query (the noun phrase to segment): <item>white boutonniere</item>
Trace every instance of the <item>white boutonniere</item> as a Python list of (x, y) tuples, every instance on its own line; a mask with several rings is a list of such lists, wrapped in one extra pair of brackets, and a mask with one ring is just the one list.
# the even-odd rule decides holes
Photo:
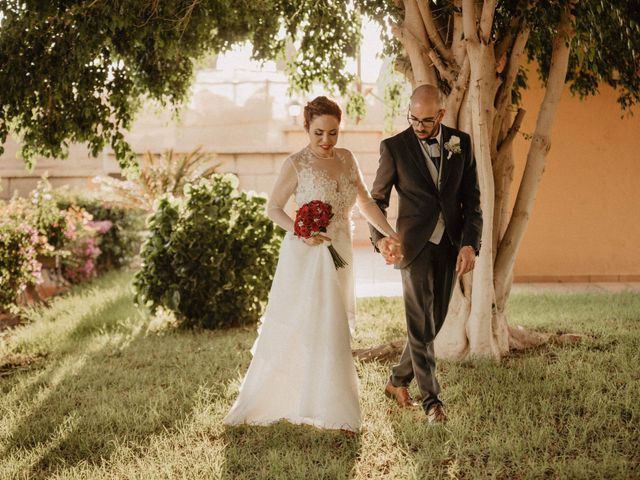
[(447, 157), (449, 157), (453, 154), (457, 154), (462, 152), (461, 151), (460, 139), (458, 136), (452, 135), (449, 140), (449, 141), (444, 144), (444, 147), (449, 153)]

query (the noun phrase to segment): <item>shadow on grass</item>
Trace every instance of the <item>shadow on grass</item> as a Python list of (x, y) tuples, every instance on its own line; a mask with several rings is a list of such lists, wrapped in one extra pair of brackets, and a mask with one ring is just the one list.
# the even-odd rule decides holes
[(334, 430), (324, 430), (305, 425), (293, 425), (283, 421), (270, 426), (245, 426), (227, 427), (224, 432), (225, 447), (225, 459), (223, 479), (316, 479), (320, 478), (335, 479), (346, 479), (354, 477), (354, 467), (360, 453), (361, 445), (360, 433), (352, 435)]
[(122, 294), (111, 298), (90, 314), (82, 315), (55, 350), (52, 363), (43, 370), (24, 373), (28, 377), (13, 378), (11, 408), (19, 411), (3, 442), (0, 458), (11, 459), (15, 475), (24, 478), (44, 478), (79, 465), (99, 465), (108, 461), (111, 454), (122, 444), (143, 451), (152, 437), (177, 430), (187, 422), (197, 400), (197, 392), (202, 385), (225, 385), (236, 371), (223, 363), (229, 360), (218, 353), (228, 342), (223, 335), (177, 331), (162, 335), (145, 335), (146, 320), (141, 317), (131, 302), (130, 294), (123, 290)]

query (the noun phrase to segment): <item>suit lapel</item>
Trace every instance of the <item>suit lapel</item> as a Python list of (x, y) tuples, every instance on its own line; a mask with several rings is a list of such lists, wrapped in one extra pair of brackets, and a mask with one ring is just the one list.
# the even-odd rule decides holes
[(425, 159), (420, 146), (419, 141), (411, 127), (409, 127), (404, 133), (402, 137), (409, 155), (408, 155), (413, 161), (429, 185), (437, 192), (436, 186), (427, 168)]
[(451, 136), (451, 132), (449, 128), (441, 124), (440, 126), (442, 131), (441, 158), (440, 186), (444, 185), (450, 172), (452, 168), (452, 159), (453, 155), (450, 151), (445, 148), (445, 145), (449, 140)]

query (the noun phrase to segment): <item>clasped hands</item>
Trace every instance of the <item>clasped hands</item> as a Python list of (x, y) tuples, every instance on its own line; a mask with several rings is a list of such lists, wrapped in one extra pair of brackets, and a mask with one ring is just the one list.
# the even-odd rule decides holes
[[(402, 249), (398, 237), (393, 236), (391, 237), (384, 237), (377, 242), (376, 245), (385, 260), (386, 264), (398, 264), (403, 258)], [(456, 261), (456, 273), (459, 275), (463, 275), (473, 270), (475, 263), (476, 251), (470, 246), (463, 246), (459, 252)]]
[(393, 236), (384, 237), (377, 241), (376, 246), (379, 250), (385, 261), (386, 265), (397, 264), (403, 259), (403, 255), (400, 240), (396, 235), (391, 235)]

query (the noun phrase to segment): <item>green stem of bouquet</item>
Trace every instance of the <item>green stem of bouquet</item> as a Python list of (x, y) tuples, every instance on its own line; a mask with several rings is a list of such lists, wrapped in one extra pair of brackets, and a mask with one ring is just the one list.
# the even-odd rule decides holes
[(328, 248), (333, 260), (336, 270), (342, 268), (343, 268), (349, 264), (340, 255), (335, 249), (333, 245), (329, 245)]

